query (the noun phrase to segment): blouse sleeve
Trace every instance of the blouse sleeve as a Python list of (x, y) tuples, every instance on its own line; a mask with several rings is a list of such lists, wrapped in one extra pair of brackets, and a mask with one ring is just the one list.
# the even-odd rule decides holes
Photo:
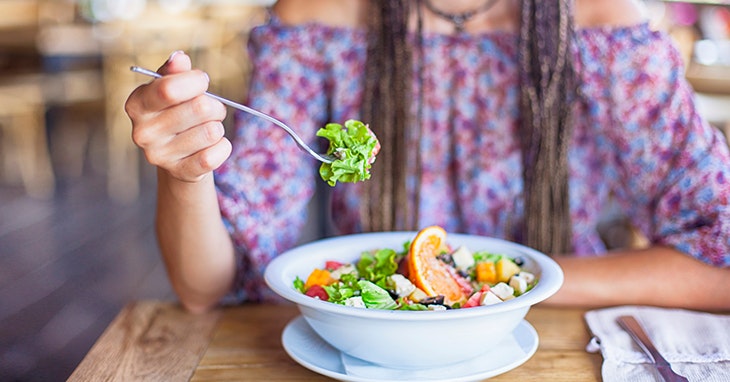
[[(267, 298), (262, 278), (264, 268), (271, 258), (294, 245), (307, 219), (307, 205), (314, 192), (318, 166), (310, 156), (302, 151), (282, 128), (250, 114), (239, 112), (235, 115), (235, 133), (231, 157), (214, 173), (221, 212), (225, 223), (231, 234), (237, 251), (237, 271), (232, 293), (225, 301), (234, 302)], [(327, 121), (326, 72), (318, 36), (302, 28), (284, 26), (271, 23), (252, 29), (248, 45), (252, 67), (252, 73), (247, 105), (272, 116), (291, 126), (305, 141), (314, 144), (319, 140), (314, 133)]]
[(613, 123), (610, 133), (618, 176), (624, 178), (616, 194), (634, 222), (655, 244), (671, 246), (709, 264), (726, 267), (730, 265), (730, 156), (727, 142), (719, 130), (711, 126), (699, 115), (694, 103), (693, 91), (685, 79), (681, 57), (668, 36), (644, 26), (617, 32), (608, 36), (602, 41), (594, 41), (592, 54), (602, 56), (609, 66), (605, 79), (611, 106), (608, 112)]

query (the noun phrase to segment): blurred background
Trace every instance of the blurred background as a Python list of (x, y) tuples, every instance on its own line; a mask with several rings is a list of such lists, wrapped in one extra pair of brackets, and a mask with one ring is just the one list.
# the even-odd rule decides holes
[(155, 173), (131, 142), (130, 123), (122, 107), (133, 88), (151, 79), (129, 71), (131, 64), (156, 69), (176, 49), (190, 53), (196, 66), (205, 69), (211, 77), (211, 90), (239, 101), (245, 96), (247, 65), (245, 46), (248, 30), (265, 19), (264, 6), (271, 1), (235, 0), (0, 0), (0, 381), (64, 381), (126, 302), (143, 298), (173, 299), (154, 238)]
[[(42, 381), (66, 379), (125, 303), (137, 298), (173, 299), (154, 238), (155, 173), (131, 142), (129, 121), (122, 107), (132, 88), (150, 79), (129, 71), (129, 66), (138, 65), (155, 69), (175, 50), (182, 49), (193, 57), (194, 65), (209, 72), (213, 91), (238, 101), (244, 98), (248, 69), (245, 46), (249, 28), (265, 21), (267, 0), (0, 0), (0, 381)], [(698, 107), (708, 120), (726, 133), (730, 128), (730, 1), (643, 1), (653, 27), (670, 32), (684, 56), (687, 77), (697, 92)], [(605, 228), (605, 239), (612, 248), (629, 244), (624, 229)]]

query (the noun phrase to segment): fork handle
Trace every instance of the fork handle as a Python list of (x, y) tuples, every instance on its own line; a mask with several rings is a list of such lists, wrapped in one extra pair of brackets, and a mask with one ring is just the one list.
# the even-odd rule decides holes
[[(335, 159), (334, 157), (318, 153), (303, 141), (301, 137), (297, 134), (287, 125), (275, 118), (269, 115), (239, 103), (206, 91), (205, 94), (231, 107), (248, 113), (257, 116), (277, 125), (283, 129), (295, 140), (299, 147), (307, 152), (318, 160), (324, 163), (332, 163)], [(161, 79), (162, 75), (154, 71), (137, 66), (131, 66), (130, 70), (134, 72)]]
[(640, 346), (644, 352), (651, 356), (653, 362), (658, 363), (669, 364), (658, 351), (650, 339), (636, 319), (632, 316), (619, 316), (618, 321), (619, 325), (623, 327), (634, 339)]
[(625, 315), (617, 318), (618, 324), (629, 333), (632, 338), (642, 349), (645, 353), (651, 357), (657, 370), (666, 382), (688, 382), (687, 378), (678, 374), (671, 369), (671, 365), (659, 352), (638, 321), (633, 316)]

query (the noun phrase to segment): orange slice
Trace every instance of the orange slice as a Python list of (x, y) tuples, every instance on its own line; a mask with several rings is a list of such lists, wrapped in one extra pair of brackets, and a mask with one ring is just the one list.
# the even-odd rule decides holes
[(463, 304), (468, 297), (460, 284), (452, 275), (445, 264), (436, 258), (441, 252), (449, 251), (446, 242), (446, 231), (438, 226), (430, 226), (421, 230), (412, 241), (408, 255), (409, 275), (410, 281), (430, 296), (443, 295), (446, 304), (451, 305), (457, 303)]

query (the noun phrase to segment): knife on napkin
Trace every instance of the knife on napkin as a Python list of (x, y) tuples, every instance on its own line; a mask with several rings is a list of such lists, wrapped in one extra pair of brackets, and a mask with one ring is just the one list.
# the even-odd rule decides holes
[(688, 379), (674, 372), (671, 368), (670, 364), (658, 351), (637, 320), (632, 316), (625, 315), (617, 317), (617, 321), (620, 326), (629, 333), (631, 337), (639, 346), (653, 361), (655, 366), (659, 373), (666, 382), (688, 382)]

